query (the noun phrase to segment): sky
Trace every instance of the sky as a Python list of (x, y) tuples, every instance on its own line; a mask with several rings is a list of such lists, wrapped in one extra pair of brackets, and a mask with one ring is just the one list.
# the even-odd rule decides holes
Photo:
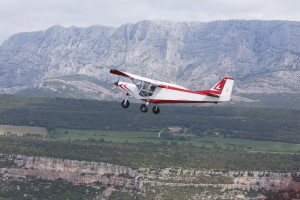
[(94, 25), (102, 25), (118, 27), (123, 24), (130, 23), (135, 23), (141, 20), (159, 20), (182, 21), (197, 21), (206, 22), (218, 20), (240, 19), (251, 20), (281, 20), (300, 21), (300, 0), (172, 0), (77, 0), (0, 0), (0, 44), (14, 34), (20, 32), (27, 32), (44, 30), (54, 25), (61, 25), (65, 27), (75, 26), (82, 27), (88, 27)]

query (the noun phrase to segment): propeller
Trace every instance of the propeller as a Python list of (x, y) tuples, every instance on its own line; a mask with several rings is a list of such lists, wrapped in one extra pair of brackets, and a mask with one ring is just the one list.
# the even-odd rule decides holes
[(112, 92), (117, 88), (119, 84), (119, 78), (118, 81), (117, 81), (113, 84), (116, 86), (112, 86), (114, 87), (109, 91)]

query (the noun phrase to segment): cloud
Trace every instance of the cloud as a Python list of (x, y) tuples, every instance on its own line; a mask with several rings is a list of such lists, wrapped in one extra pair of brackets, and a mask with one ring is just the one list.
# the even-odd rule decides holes
[(46, 29), (56, 24), (59, 24), (67, 27), (75, 25), (76, 26), (85, 27), (97, 24), (112, 26), (119, 26), (126, 23), (134, 23), (138, 21), (147, 19), (156, 20), (187, 21), (204, 21), (204, 22), (216, 20), (238, 19), (279, 20), (287, 20), (300, 21), (300, 12), (299, 14), (300, 1), (296, 0), (222, 0), (131, 0), (63, 0), (65, 1), (57, 0), (46, 1), (34, 0), (2, 0), (0, 3), (0, 44), (11, 35), (18, 32), (31, 31)]

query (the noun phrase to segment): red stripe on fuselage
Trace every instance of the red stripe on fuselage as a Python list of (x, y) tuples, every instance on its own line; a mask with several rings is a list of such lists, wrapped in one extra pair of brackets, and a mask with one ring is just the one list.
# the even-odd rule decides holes
[[(169, 100), (155, 99), (151, 99), (150, 98), (149, 103), (159, 104), (168, 103), (219, 103), (219, 101), (196, 101), (180, 100)], [(146, 102), (147, 102), (147, 99), (139, 99)]]
[(122, 87), (121, 88), (127, 92), (131, 92), (133, 94), (130, 89), (127, 88), (126, 84), (122, 84), (118, 86)]
[(125, 88), (133, 94), (131, 90), (126, 86), (128, 85), (124, 85)]
[(208, 90), (204, 91), (193, 91), (181, 88), (174, 87), (165, 85), (161, 85), (163, 88), (173, 90), (184, 92), (196, 94), (207, 96), (217, 97), (219, 96), (214, 96), (208, 93), (207, 94)]

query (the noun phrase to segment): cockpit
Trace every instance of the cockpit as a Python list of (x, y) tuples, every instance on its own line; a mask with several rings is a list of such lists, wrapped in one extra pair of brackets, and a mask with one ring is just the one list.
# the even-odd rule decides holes
[(139, 95), (143, 97), (152, 96), (156, 88), (156, 86), (149, 83), (143, 81), (139, 81), (137, 84), (137, 86), (140, 91)]

